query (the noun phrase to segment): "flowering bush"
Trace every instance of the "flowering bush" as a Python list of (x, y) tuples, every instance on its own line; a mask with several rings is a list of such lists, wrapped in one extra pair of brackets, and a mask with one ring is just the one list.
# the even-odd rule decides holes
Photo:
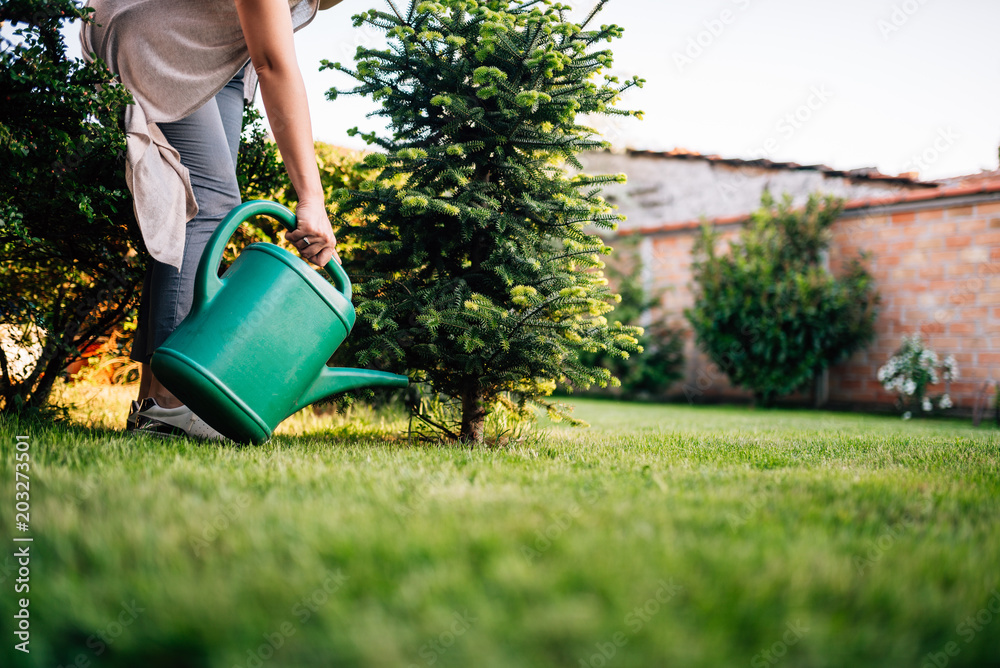
[[(953, 405), (948, 392), (951, 381), (958, 378), (958, 368), (954, 356), (948, 355), (942, 363), (934, 351), (926, 347), (920, 334), (904, 336), (901, 346), (888, 361), (877, 371), (877, 377), (887, 391), (895, 391), (899, 397), (899, 403), (904, 419), (909, 419), (914, 412), (931, 413), (935, 407), (942, 410), (949, 408)], [(932, 397), (928, 392), (929, 386), (936, 384), (942, 380), (946, 383), (945, 392), (938, 397)]]

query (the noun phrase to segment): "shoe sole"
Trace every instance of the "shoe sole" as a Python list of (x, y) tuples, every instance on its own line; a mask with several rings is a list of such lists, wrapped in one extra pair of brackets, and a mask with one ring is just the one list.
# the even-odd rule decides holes
[(140, 417), (136, 419), (131, 427), (130, 432), (136, 435), (147, 435), (162, 438), (172, 439), (177, 438), (190, 438), (189, 434), (179, 427), (172, 425), (150, 418)]

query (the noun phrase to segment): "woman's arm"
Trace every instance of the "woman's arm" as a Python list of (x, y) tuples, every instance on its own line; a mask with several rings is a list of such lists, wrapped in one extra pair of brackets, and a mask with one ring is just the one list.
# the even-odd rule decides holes
[(310, 118), (304, 83), (297, 63), (293, 41), (293, 26), (287, 0), (236, 0), (236, 7), (252, 61), (259, 80), (261, 97), (267, 114), (270, 126), (290, 179), (300, 201), (296, 209), (297, 230), (286, 233), (286, 238), (296, 246), (303, 257), (322, 267), (332, 258), (340, 262), (336, 250), (336, 240), (325, 207), (325, 198), (316, 161)]

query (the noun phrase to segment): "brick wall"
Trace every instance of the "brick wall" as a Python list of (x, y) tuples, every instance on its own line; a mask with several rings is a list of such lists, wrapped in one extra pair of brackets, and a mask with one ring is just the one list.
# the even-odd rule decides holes
[[(883, 300), (876, 325), (877, 337), (868, 349), (831, 368), (828, 382), (829, 404), (843, 407), (890, 406), (896, 397), (882, 389), (875, 374), (899, 345), (903, 335), (919, 331), (939, 355), (955, 354), (961, 378), (951, 386), (951, 395), (958, 409), (970, 410), (984, 380), (1000, 378), (1000, 188), (980, 195), (897, 201), (875, 206), (864, 202), (849, 203), (845, 214), (835, 223), (829, 261), (831, 270), (838, 274), (845, 260), (864, 250), (870, 252), (869, 266)], [(698, 231), (698, 223), (681, 223), (645, 234), (638, 248), (644, 267), (644, 286), (654, 294), (661, 293), (662, 312), (652, 315), (687, 330), (685, 378), (667, 390), (670, 396), (698, 401), (744, 398), (748, 395), (730, 386), (725, 376), (697, 349), (682, 311), (693, 303), (690, 288), (692, 246)], [(717, 225), (725, 240), (739, 233), (740, 221), (720, 221)]]
[(981, 386), (986, 379), (1000, 379), (1000, 201), (975, 202), (942, 200), (917, 207), (896, 206), (884, 211), (864, 210), (849, 213), (836, 223), (831, 251), (831, 270), (838, 271), (844, 258), (864, 248), (872, 254), (869, 265), (883, 299), (877, 325), (877, 338), (869, 348), (830, 370), (830, 401), (838, 404), (891, 403), (895, 397), (883, 390), (875, 378), (876, 370), (891, 356), (904, 335), (920, 332), (929, 346), (941, 355), (953, 354), (959, 365), (960, 377), (950, 390), (957, 407), (971, 408)]

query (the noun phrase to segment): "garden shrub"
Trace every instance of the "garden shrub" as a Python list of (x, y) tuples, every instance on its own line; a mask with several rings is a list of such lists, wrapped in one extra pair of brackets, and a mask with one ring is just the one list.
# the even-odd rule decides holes
[(823, 265), (823, 257), (830, 244), (830, 228), (841, 212), (841, 203), (830, 197), (811, 196), (803, 209), (793, 209), (788, 195), (779, 204), (765, 191), (760, 209), (753, 213), (725, 255), (719, 251), (719, 233), (707, 225), (695, 243), (693, 268), (694, 306), (685, 312), (697, 336), (698, 344), (735, 385), (752, 391), (756, 402), (768, 406), (777, 397), (806, 387), (822, 369), (850, 355), (872, 340), (879, 299), (872, 278), (859, 257), (848, 259), (842, 276), (833, 276)]
[[(67, 22), (87, 20), (90, 10), (71, 0), (15, 0), (0, 4), (0, 21), (7, 31), (0, 45), (0, 88), (5, 98), (0, 110), (0, 324), (6, 325), (6, 343), (0, 347), (0, 413), (36, 411), (44, 407), (54, 384), (65, 368), (135, 307), (145, 257), (123, 174), (125, 139), (122, 120), (129, 93), (114, 82), (105, 65), (67, 58), (62, 29)], [(9, 350), (16, 357), (35, 348), (30, 373), (19, 363), (19, 373), (13, 372)]]

